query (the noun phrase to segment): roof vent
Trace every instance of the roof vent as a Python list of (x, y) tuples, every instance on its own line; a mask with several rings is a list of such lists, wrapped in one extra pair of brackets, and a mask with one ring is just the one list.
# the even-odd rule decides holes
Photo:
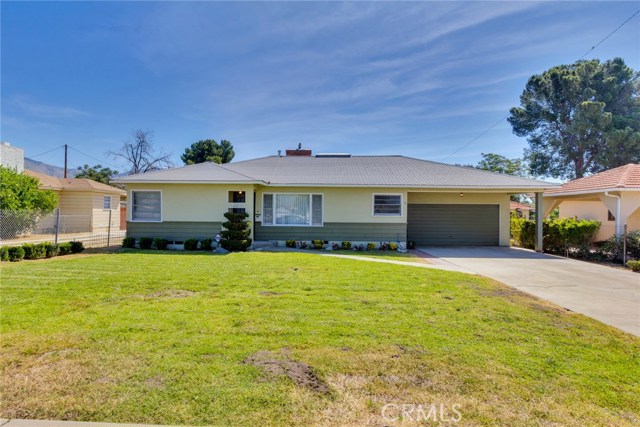
[(349, 153), (319, 153), (314, 157), (319, 158), (350, 158), (353, 156)]

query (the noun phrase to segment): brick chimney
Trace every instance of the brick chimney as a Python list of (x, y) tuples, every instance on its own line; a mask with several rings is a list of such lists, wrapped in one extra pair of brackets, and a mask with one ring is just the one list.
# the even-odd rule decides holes
[(296, 149), (286, 149), (285, 153), (287, 157), (288, 156), (300, 156), (311, 157), (312, 155), (312, 150), (307, 148), (303, 148), (301, 143), (300, 143)]

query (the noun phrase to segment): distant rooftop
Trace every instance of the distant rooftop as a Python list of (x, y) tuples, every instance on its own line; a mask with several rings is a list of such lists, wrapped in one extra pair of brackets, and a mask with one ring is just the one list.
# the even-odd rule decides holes
[(98, 192), (115, 193), (126, 197), (126, 191), (118, 188), (89, 179), (83, 178), (61, 178), (55, 177), (29, 170), (24, 170), (25, 175), (31, 176), (37, 178), (40, 182), (40, 188), (59, 191), (73, 191)]
[(570, 193), (582, 193), (621, 189), (636, 189), (640, 190), (640, 164), (632, 163), (612, 169), (590, 176), (570, 181), (559, 187), (545, 191), (545, 195), (550, 195)]

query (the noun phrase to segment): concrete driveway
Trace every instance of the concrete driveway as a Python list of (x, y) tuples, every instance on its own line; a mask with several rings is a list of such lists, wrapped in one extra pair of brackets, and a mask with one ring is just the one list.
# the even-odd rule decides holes
[(494, 247), (424, 247), (419, 250), (433, 256), (436, 263), (450, 263), (469, 271), (495, 279), (519, 290), (547, 300), (576, 312), (581, 313), (640, 337), (640, 274), (600, 265), (553, 256), (515, 248)]

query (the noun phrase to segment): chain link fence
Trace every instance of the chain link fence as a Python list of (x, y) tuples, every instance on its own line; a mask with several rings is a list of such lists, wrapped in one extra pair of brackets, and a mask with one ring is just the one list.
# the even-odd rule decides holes
[(25, 243), (39, 243), (46, 242), (59, 243), (73, 241), (82, 241), (85, 247), (104, 247), (120, 245), (126, 234), (126, 230), (121, 230), (118, 217), (109, 210), (108, 221), (99, 228), (93, 228), (93, 218), (92, 214), (80, 215), (71, 215), (61, 214), (59, 208), (50, 213), (46, 213), (39, 211), (22, 211), (0, 210), (0, 244), (4, 246), (16, 246)]

